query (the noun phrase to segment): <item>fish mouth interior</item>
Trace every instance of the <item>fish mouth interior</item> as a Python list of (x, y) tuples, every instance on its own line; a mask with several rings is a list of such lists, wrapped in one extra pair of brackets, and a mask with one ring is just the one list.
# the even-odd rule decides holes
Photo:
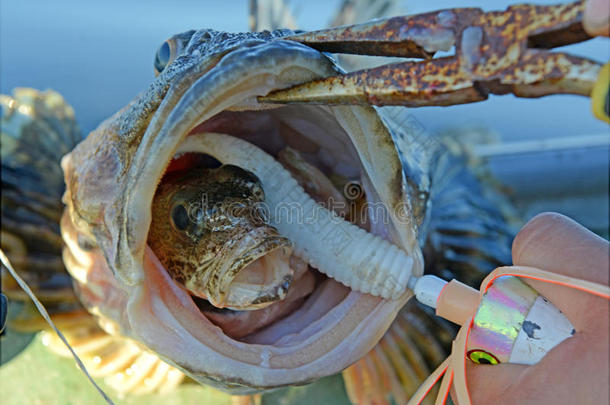
[[(356, 149), (330, 108), (322, 106), (288, 106), (236, 111), (230, 107), (196, 126), (188, 135), (207, 132), (222, 133), (238, 137), (257, 146), (277, 159), (279, 153), (287, 148), (294, 150), (309, 164), (315, 167), (336, 185), (337, 191), (344, 194), (343, 186), (356, 184), (361, 185), (367, 200), (375, 199), (375, 192), (369, 186)], [(248, 312), (261, 312), (260, 316), (273, 318), (269, 323), (261, 322), (262, 326), (245, 335), (222, 329), (228, 336), (243, 342), (259, 344), (273, 344), (299, 338), (301, 332), (313, 322), (322, 320), (332, 308), (353, 291), (309, 266), (308, 272), (314, 276), (315, 286), (306, 295), (294, 293), (274, 306), (291, 306), (289, 311), (277, 311), (271, 316), (268, 309), (260, 309)], [(187, 170), (192, 167), (213, 167), (221, 164), (206, 155), (188, 153), (174, 156), (167, 166), (166, 173), (176, 169)], [(198, 298), (194, 299), (202, 313), (222, 328), (218, 314), (224, 314), (229, 319), (237, 316), (236, 311), (213, 308)], [(387, 235), (382, 224), (361, 223), (356, 224), (382, 236)], [(289, 289), (300, 288), (302, 283), (294, 282)], [(296, 322), (300, 318), (307, 318), (307, 322)], [(248, 325), (241, 325), (247, 330)]]

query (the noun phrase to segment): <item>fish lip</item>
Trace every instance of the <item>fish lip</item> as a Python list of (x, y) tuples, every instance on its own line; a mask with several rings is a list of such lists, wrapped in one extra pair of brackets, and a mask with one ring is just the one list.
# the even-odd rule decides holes
[[(290, 240), (278, 234), (273, 228), (267, 227), (260, 227), (247, 233), (235, 241), (236, 247), (226, 254), (235, 257), (227, 269), (227, 280), (219, 286), (219, 291), (225, 291), (220, 297), (220, 301), (212, 304), (219, 307), (223, 307), (226, 299), (229, 294), (229, 287), (235, 280), (242, 271), (255, 261), (280, 249), (285, 257), (288, 258), (292, 251), (292, 244)], [(292, 275), (287, 275), (281, 279), (281, 283), (275, 283), (265, 290), (265, 294), (256, 300), (251, 302), (248, 309), (259, 309), (280, 299), (284, 296), (292, 281)], [(252, 246), (251, 242), (253, 237), (256, 239), (263, 237), (261, 241)], [(231, 309), (242, 310), (247, 308), (225, 306)], [(283, 295), (279, 290), (283, 289)]]

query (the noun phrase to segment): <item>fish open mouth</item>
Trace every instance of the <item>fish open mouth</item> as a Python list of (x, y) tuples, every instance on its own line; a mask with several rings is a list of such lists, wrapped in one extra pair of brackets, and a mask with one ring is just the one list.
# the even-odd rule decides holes
[[(203, 299), (193, 296), (170, 276), (146, 241), (151, 219), (150, 207), (156, 190), (167, 170), (188, 170), (211, 162), (206, 156), (179, 149), (191, 137), (210, 132), (232, 135), (258, 147), (282, 163), (314, 200), (321, 204), (337, 198), (359, 207), (360, 216), (349, 214), (349, 206), (329, 207), (353, 223), (407, 251), (418, 252), (414, 222), (409, 217), (400, 221), (394, 208), (408, 200), (397, 153), (387, 130), (372, 107), (274, 106), (258, 104), (257, 97), (268, 92), (336, 72), (336, 67), (325, 55), (299, 44), (288, 41), (259, 42), (226, 54), (199, 76), (189, 76), (171, 86), (138, 145), (124, 187), (121, 203), (124, 224), (118, 227), (110, 249), (102, 248), (122, 291), (123, 313), (104, 308), (104, 302), (95, 302), (98, 310), (119, 324), (122, 332), (141, 342), (165, 360), (183, 370), (194, 379), (238, 393), (304, 383), (338, 372), (362, 357), (378, 342), (410, 295), (407, 291), (396, 299), (385, 299), (353, 290), (325, 275), (297, 254), (289, 258), (295, 276), (283, 299), (267, 307), (250, 311), (237, 311), (215, 308)], [(314, 253), (320, 257), (339, 254), (346, 246), (329, 245), (326, 250)], [(264, 256), (249, 266), (266, 266), (277, 258)], [(306, 218), (295, 218), (294, 227), (305, 226)], [(355, 183), (361, 191), (356, 197), (348, 194)], [(373, 215), (371, 208), (383, 208), (383, 214)], [(374, 256), (384, 252), (370, 252)]]
[[(187, 137), (209, 132), (229, 134), (257, 146), (281, 162), (305, 190), (322, 206), (333, 210), (362, 228), (386, 238), (390, 238), (389, 224), (380, 216), (371, 220), (367, 212), (367, 203), (374, 207), (380, 202), (360, 163), (358, 154), (347, 133), (329, 108), (317, 106), (287, 106), (252, 110), (230, 107), (199, 124), (186, 135)], [(295, 343), (300, 338), (299, 333), (312, 321), (326, 322), (325, 316), (352, 292), (349, 288), (323, 274), (313, 265), (294, 253), (289, 261), (294, 273), (294, 281), (288, 284), (286, 296), (265, 308), (252, 311), (234, 311), (230, 309), (219, 309), (205, 300), (194, 298), (196, 304), (204, 316), (220, 327), (227, 336), (251, 344), (274, 344), (279, 341)], [(209, 156), (190, 151), (173, 155), (164, 175), (174, 171), (216, 166), (220, 164)], [(253, 269), (261, 277), (273, 270), (273, 265), (287, 259), (279, 257), (275, 249), (268, 254), (249, 264), (241, 271), (254, 275)], [(278, 209), (290, 209), (288, 220), (295, 226), (302, 226), (310, 221), (296, 204)], [(298, 321), (306, 312), (308, 322)], [(330, 255), (336, 249), (345, 248), (329, 246)]]

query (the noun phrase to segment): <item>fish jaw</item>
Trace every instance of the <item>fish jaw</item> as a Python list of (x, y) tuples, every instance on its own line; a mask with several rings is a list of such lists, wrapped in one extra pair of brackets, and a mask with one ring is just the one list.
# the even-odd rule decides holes
[[(304, 111), (329, 120), (328, 132), (342, 132), (341, 139), (322, 138), (320, 145), (345, 143), (343, 162), (354, 161), (371, 199), (388, 207), (410, 206), (399, 160), (390, 135), (373, 109), (364, 107), (309, 107), (297, 110), (289, 107), (268, 110), (257, 103), (256, 96), (337, 72), (337, 66), (323, 54), (294, 42), (278, 40), (267, 42), (256, 40), (228, 52), (212, 53), (198, 62), (172, 68), (162, 73), (149, 90), (105, 122), (61, 161), (67, 187), (64, 197), (66, 221), (75, 237), (68, 249), (74, 257), (83, 250), (77, 239), (95, 240), (97, 254), (88, 261), (104, 277), (76, 276), (80, 291), (95, 290), (100, 283), (114, 288), (122, 299), (95, 302), (95, 311), (119, 324), (119, 330), (148, 347), (169, 363), (178, 367), (196, 380), (238, 393), (304, 383), (338, 372), (361, 357), (376, 344), (411, 294), (406, 292), (397, 300), (387, 300), (353, 291), (331, 280), (323, 282), (297, 311), (247, 339), (237, 340), (228, 336), (201, 313), (185, 290), (173, 281), (146, 243), (151, 220), (151, 203), (158, 184), (181, 142), (196, 126), (219, 126), (224, 114), (259, 113), (266, 119), (282, 119)], [(402, 222), (390, 215), (389, 223), (373, 227), (372, 231), (408, 251), (418, 252), (416, 221), (409, 217)], [(277, 140), (270, 135), (261, 135), (250, 138), (272, 153)], [(87, 275), (87, 265), (80, 265), (80, 272)], [(78, 266), (67, 264), (73, 274)]]

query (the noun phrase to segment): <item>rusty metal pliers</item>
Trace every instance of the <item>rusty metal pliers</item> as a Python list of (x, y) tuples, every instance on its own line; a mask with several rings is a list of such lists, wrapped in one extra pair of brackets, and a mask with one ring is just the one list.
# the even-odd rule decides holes
[[(485, 100), (489, 94), (513, 94), (519, 97), (539, 97), (552, 94), (575, 94), (590, 97), (597, 82), (597, 108), (606, 119), (610, 116), (608, 96), (608, 72), (601, 74), (601, 63), (549, 49), (587, 40), (591, 38), (584, 30), (582, 24), (584, 1), (546, 6), (522, 4), (509, 7), (506, 11), (483, 12), (480, 8), (459, 8), (442, 10), (418, 15), (397, 17), (360, 24), (298, 34), (287, 38), (325, 52), (418, 58), (423, 60), (401, 62), (317, 80), (274, 92), (258, 99), (262, 102), (278, 103), (369, 104), (375, 105), (432, 106), (444, 106)], [(454, 47), (454, 56), (432, 58), (437, 51), (448, 51)]]

